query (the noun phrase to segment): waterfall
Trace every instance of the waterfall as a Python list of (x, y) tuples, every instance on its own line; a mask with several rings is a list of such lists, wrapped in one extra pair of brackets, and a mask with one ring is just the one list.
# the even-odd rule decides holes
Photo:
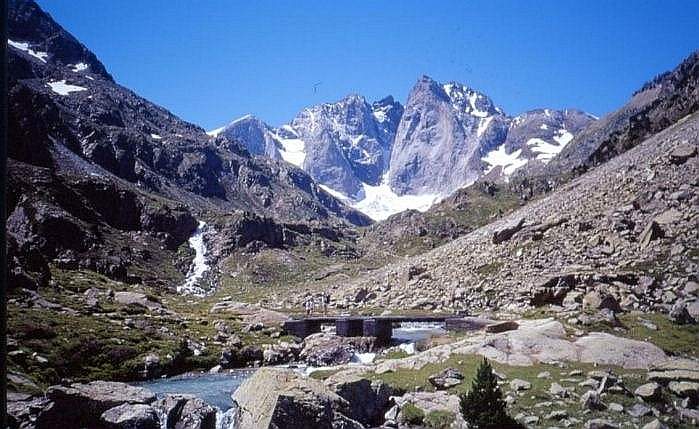
[(185, 294), (205, 295), (206, 291), (197, 285), (206, 271), (210, 269), (206, 257), (206, 246), (204, 242), (204, 231), (207, 224), (203, 221), (199, 221), (197, 228), (188, 241), (190, 246), (195, 252), (195, 256), (186, 276), (184, 284), (177, 288), (178, 292)]

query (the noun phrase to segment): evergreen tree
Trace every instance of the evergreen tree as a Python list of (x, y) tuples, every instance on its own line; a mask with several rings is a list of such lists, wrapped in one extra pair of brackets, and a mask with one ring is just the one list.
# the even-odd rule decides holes
[(493, 373), (490, 363), (485, 358), (477, 370), (476, 378), (473, 381), (469, 393), (460, 395), (460, 407), (462, 415), (466, 422), (472, 427), (476, 429), (523, 429), (524, 427), (507, 414), (501, 392), (498, 386), (496, 377)]

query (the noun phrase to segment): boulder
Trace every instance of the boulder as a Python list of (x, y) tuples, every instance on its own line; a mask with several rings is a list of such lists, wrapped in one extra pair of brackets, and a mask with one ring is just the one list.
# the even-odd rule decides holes
[(263, 362), (268, 365), (273, 365), (287, 363), (296, 360), (301, 350), (301, 345), (299, 344), (282, 341), (278, 343), (265, 346), (263, 353)]
[(636, 403), (627, 409), (627, 413), (634, 418), (638, 418), (650, 415), (652, 414), (652, 410), (647, 406), (641, 403)]
[(639, 237), (639, 241), (643, 249), (649, 246), (651, 242), (663, 237), (664, 237), (664, 230), (660, 226), (656, 220), (651, 220), (646, 226), (641, 233)]
[(658, 419), (654, 419), (654, 420), (648, 423), (641, 428), (644, 429), (668, 429), (668, 426), (663, 423), (659, 420)]
[(106, 410), (101, 416), (101, 421), (107, 429), (160, 429), (160, 422), (157, 414), (154, 408), (148, 405), (142, 404), (123, 404)]
[(350, 412), (349, 417), (363, 424), (370, 426), (379, 426), (382, 422), (382, 418), (387, 412), (392, 403), (391, 397), (400, 393), (387, 384), (379, 380), (369, 380), (362, 377), (357, 371), (342, 371), (327, 378), (324, 382), (330, 389), (348, 402), (350, 407)]
[(668, 389), (673, 393), (678, 396), (685, 398), (689, 398), (699, 402), (699, 383), (695, 382), (677, 381), (671, 381), (668, 385)]
[(569, 389), (563, 387), (558, 383), (553, 382), (555, 383), (552, 383), (548, 391), (552, 396), (560, 398), (566, 398), (570, 397), (571, 393)]
[(662, 391), (661, 390), (661, 386), (654, 382), (650, 382), (652, 383), (647, 383), (640, 386), (634, 391), (635, 395), (648, 402), (656, 401), (660, 399)]
[(660, 383), (668, 383), (674, 381), (680, 381), (699, 382), (699, 363), (695, 360), (691, 359), (673, 358), (653, 365), (648, 373), (647, 378), (652, 381), (656, 381)]
[(581, 397), (580, 401), (584, 409), (595, 410), (603, 410), (607, 407), (601, 401), (600, 395), (597, 391), (591, 390), (584, 393)]
[(610, 365), (621, 366), (628, 369), (647, 369), (648, 367), (666, 360), (667, 356), (663, 351), (652, 343), (625, 338), (603, 333), (593, 332), (586, 336), (578, 339), (575, 343), (579, 350), (579, 361), (587, 363), (595, 363), (605, 365)]
[(501, 322), (497, 322), (486, 326), (485, 331), (489, 333), (497, 333), (514, 330), (518, 329), (519, 325), (514, 321), (505, 321)]
[(152, 300), (146, 295), (142, 293), (126, 291), (114, 292), (114, 300), (118, 303), (124, 305), (135, 305), (140, 306), (144, 308), (151, 309), (155, 309), (162, 308), (161, 304), (157, 302)]
[(308, 428), (327, 429), (359, 429), (364, 427), (360, 423), (350, 418), (351, 408), (347, 400), (332, 391), (320, 381), (300, 375), (293, 370), (278, 368), (261, 368), (241, 384), (232, 397), (238, 408), (238, 422), (240, 428), (267, 428), (304, 429)]
[(191, 395), (177, 394), (169, 394), (153, 403), (153, 408), (159, 411), (164, 418), (164, 427), (167, 429), (215, 429), (216, 425), (216, 409), (206, 403), (202, 400)]
[(524, 218), (521, 218), (515, 223), (511, 225), (495, 231), (493, 234), (492, 239), (493, 244), (499, 244), (508, 240), (515, 234), (523, 228), (524, 224)]
[(520, 379), (513, 379), (510, 383), (510, 388), (515, 391), (522, 391), (531, 389), (532, 386), (530, 382)]
[(304, 338), (303, 348), (298, 356), (312, 366), (323, 366), (345, 364), (350, 362), (355, 353), (362, 353), (372, 351), (374, 346), (375, 338), (371, 337), (341, 337), (326, 333), (317, 333)]
[(595, 310), (608, 309), (617, 312), (621, 311), (619, 304), (615, 298), (611, 295), (596, 291), (593, 291), (586, 294), (583, 298), (583, 309), (588, 310)]
[(101, 381), (94, 381), (86, 384), (74, 383), (69, 386), (51, 386), (46, 393), (46, 397), (52, 404), (42, 414), (41, 418), (45, 421), (61, 422), (63, 427), (89, 427), (98, 425), (104, 412), (112, 408), (125, 404), (150, 404), (156, 399), (154, 394), (146, 389), (129, 385), (124, 383)]
[(678, 300), (672, 307), (668, 315), (673, 322), (677, 324), (692, 324), (697, 321), (692, 317), (687, 308), (687, 303)]
[(585, 429), (619, 429), (618, 425), (608, 420), (602, 419), (593, 419), (585, 422)]
[(697, 154), (697, 149), (696, 145), (691, 144), (687, 142), (683, 142), (676, 146), (670, 153), (670, 160), (672, 164), (679, 165), (684, 164), (687, 160), (693, 157)]
[(463, 382), (464, 376), (457, 370), (453, 368), (447, 368), (437, 374), (431, 375), (428, 379), (431, 384), (436, 388), (440, 390), (445, 390), (460, 384)]

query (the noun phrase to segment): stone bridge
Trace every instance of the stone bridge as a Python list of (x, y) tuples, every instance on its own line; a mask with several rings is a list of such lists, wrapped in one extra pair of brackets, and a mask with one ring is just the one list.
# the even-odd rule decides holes
[(364, 336), (377, 338), (377, 343), (386, 344), (391, 341), (393, 326), (405, 322), (444, 323), (447, 330), (472, 330), (481, 329), (493, 324), (493, 321), (472, 317), (466, 317), (454, 315), (430, 315), (428, 316), (343, 316), (309, 317), (289, 320), (284, 323), (283, 327), (286, 332), (297, 337), (304, 338), (311, 334), (321, 332), (322, 325), (335, 325), (336, 335), (346, 337)]

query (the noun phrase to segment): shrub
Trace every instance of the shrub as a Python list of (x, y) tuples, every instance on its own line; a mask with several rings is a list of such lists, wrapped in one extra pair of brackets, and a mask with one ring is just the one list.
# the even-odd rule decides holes
[(454, 421), (455, 417), (453, 413), (448, 411), (440, 410), (435, 410), (428, 413), (427, 414), (424, 419), (424, 423), (427, 428), (434, 429), (446, 429), (450, 427)]
[(411, 425), (421, 425), (425, 417), (423, 410), (411, 403), (407, 403), (402, 407), (401, 412), (401, 420), (405, 423)]
[(460, 395), (460, 407), (462, 415), (468, 424), (475, 429), (523, 429), (523, 427), (507, 414), (501, 392), (498, 386), (496, 377), (493, 373), (490, 363), (485, 358), (477, 370), (476, 378), (473, 381), (469, 393)]

